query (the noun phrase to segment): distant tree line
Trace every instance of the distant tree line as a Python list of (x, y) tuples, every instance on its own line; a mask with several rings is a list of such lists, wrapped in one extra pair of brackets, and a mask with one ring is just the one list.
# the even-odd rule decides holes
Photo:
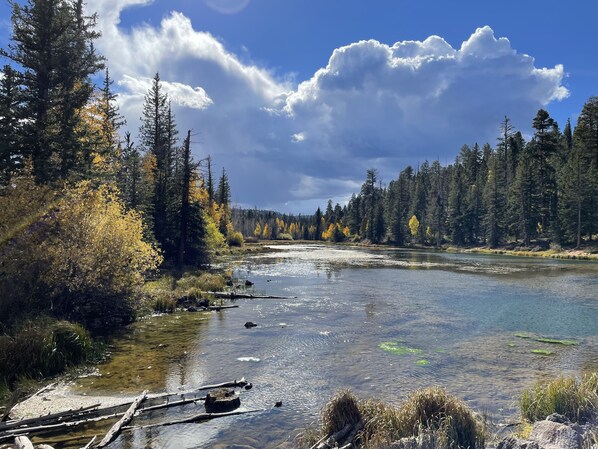
[[(375, 169), (368, 170), (360, 192), (353, 195), (348, 204), (342, 207), (329, 201), (324, 215), (319, 208), (314, 215), (295, 217), (260, 211), (239, 211), (234, 214), (245, 235), (261, 238), (279, 238), (282, 227), (294, 223), (299, 232), (291, 233), (294, 239), (341, 241), (347, 240), (404, 245), (411, 243), (437, 245), (447, 242), (457, 246), (484, 246), (495, 247), (506, 244), (514, 244), (529, 247), (533, 244), (557, 244), (577, 247), (596, 238), (598, 234), (598, 97), (591, 97), (584, 105), (574, 130), (568, 120), (562, 132), (547, 111), (540, 109), (532, 121), (533, 135), (528, 142), (506, 116), (500, 123), (496, 146), (463, 145), (453, 164), (442, 166), (438, 161), (422, 163), (417, 169), (407, 165), (386, 187), (382, 185)], [(269, 232), (262, 232), (267, 224)]]

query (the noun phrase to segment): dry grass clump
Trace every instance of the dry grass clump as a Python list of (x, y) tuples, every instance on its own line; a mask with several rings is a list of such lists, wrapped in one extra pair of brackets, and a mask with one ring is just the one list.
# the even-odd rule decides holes
[[(462, 401), (446, 393), (442, 388), (434, 387), (416, 391), (398, 408), (376, 400), (358, 401), (350, 391), (339, 391), (324, 408), (322, 415), (322, 435), (330, 435), (340, 430), (347, 424), (355, 425), (361, 421), (363, 428), (358, 437), (361, 448), (422, 447), (462, 448), (475, 449), (484, 447), (485, 437), (485, 427)], [(409, 442), (399, 440), (410, 438)]]
[(343, 429), (347, 424), (356, 425), (361, 419), (361, 413), (358, 405), (358, 401), (354, 394), (348, 390), (340, 390), (324, 407), (321, 413), (322, 419), (322, 430), (327, 435), (335, 433)]
[(402, 429), (408, 436), (418, 436), (422, 431), (439, 431), (447, 436), (449, 447), (469, 448), (484, 448), (485, 432), (484, 426), (480, 424), (471, 411), (460, 399), (448, 394), (440, 387), (433, 387), (416, 391), (400, 408), (398, 414)]
[(598, 375), (594, 373), (585, 375), (580, 378), (571, 378), (560, 377), (549, 382), (538, 382), (531, 388), (523, 392), (520, 402), (522, 417), (529, 422), (533, 422), (544, 419), (552, 413), (557, 413), (565, 416), (573, 422), (583, 422), (591, 418), (598, 408)]

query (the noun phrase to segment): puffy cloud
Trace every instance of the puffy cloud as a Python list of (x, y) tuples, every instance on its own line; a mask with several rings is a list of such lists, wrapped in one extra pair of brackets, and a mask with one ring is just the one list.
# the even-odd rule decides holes
[(266, 68), (243, 62), (211, 34), (195, 30), (189, 18), (178, 12), (168, 13), (157, 27), (142, 23), (125, 28), (120, 25), (120, 13), (127, 7), (144, 7), (150, 0), (89, 0), (88, 8), (99, 12), (103, 36), (98, 44), (121, 88), (121, 107), (135, 135), (144, 96), (152, 76), (159, 71), (174, 105), (179, 129), (193, 129), (198, 135), (195, 151), (200, 156), (211, 153), (216, 164), (225, 166), (230, 176), (234, 200), (248, 206), (269, 207), (290, 211), (329, 197), (346, 198), (359, 188), (367, 168), (378, 168), (384, 181), (394, 178), (405, 165), (439, 157), (442, 162), (450, 162), (463, 143), (495, 142), (499, 122), (507, 114), (521, 130), (526, 131), (537, 109), (569, 95), (563, 83), (564, 67), (536, 68), (533, 57), (516, 52), (506, 37), (497, 39), (489, 27), (479, 28), (457, 49), (437, 35), (422, 41), (405, 41), (389, 45), (373, 40), (357, 42), (334, 50), (327, 64), (308, 79), (297, 85), (290, 84), (284, 74), (279, 78)]

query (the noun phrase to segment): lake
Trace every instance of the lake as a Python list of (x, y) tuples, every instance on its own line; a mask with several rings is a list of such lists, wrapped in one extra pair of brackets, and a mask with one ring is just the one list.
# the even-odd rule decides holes
[[(111, 448), (252, 448), (296, 447), (293, 439), (304, 427), (317, 423), (319, 409), (340, 388), (350, 388), (360, 397), (378, 397), (397, 404), (416, 388), (438, 385), (469, 403), (474, 410), (487, 414), (494, 424), (517, 421), (517, 400), (522, 390), (540, 379), (598, 370), (598, 263), (421, 251), (368, 249), (319, 245), (272, 246), (272, 252), (247, 256), (230, 262), (239, 278), (252, 280), (256, 293), (289, 297), (293, 299), (238, 299), (239, 308), (210, 313), (181, 313), (144, 319), (113, 343), (112, 357), (92, 375), (79, 380), (77, 390), (86, 394), (135, 394), (146, 388), (153, 392), (168, 391), (246, 377), (255, 387), (241, 393), (243, 407), (265, 411), (202, 423), (124, 432)], [(199, 412), (188, 407), (180, 411), (159, 412), (171, 419)], [(577, 345), (564, 345), (537, 341), (541, 338), (576, 340)], [(257, 328), (245, 329), (245, 321), (257, 322)], [(550, 355), (536, 354), (534, 350), (550, 351)], [(276, 401), (282, 401), (282, 408), (272, 408)]]

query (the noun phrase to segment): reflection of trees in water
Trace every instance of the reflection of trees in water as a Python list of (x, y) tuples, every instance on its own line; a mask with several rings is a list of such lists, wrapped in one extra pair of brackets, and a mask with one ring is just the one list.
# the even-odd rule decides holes
[(334, 278), (337, 279), (340, 277), (341, 273), (341, 267), (328, 264), (325, 269), (327, 278), (329, 280), (331, 280), (334, 274)]
[(366, 303), (365, 306), (365, 311), (366, 317), (371, 318), (373, 318), (375, 315), (375, 311), (376, 305), (373, 303)]

